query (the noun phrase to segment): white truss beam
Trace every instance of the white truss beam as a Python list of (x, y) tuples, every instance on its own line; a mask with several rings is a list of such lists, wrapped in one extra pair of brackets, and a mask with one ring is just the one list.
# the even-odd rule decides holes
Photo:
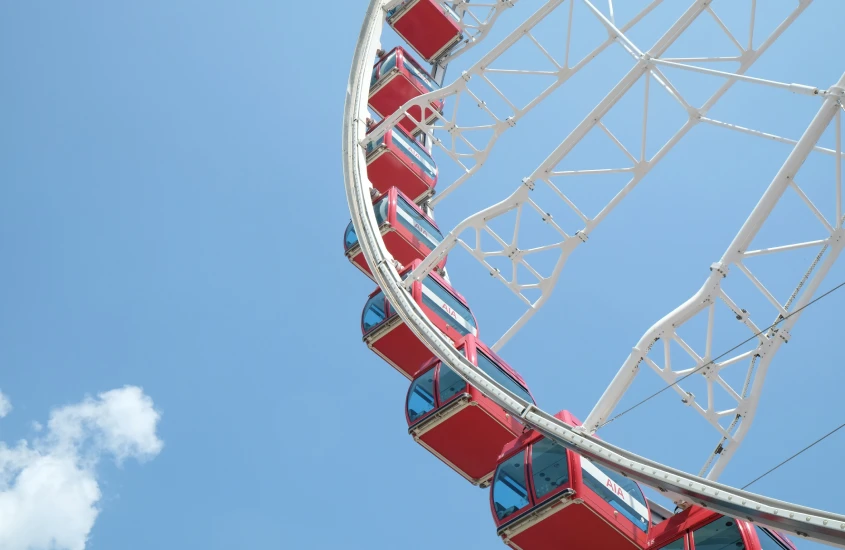
[(404, 322), (433, 353), (462, 377), (528, 426), (539, 431), (556, 442), (592, 460), (597, 461), (635, 480), (670, 493), (681, 495), (698, 504), (727, 515), (743, 517), (761, 525), (790, 532), (798, 532), (805, 538), (845, 548), (845, 516), (773, 499), (737, 489), (677, 470), (634, 454), (575, 429), (509, 392), (468, 361), (437, 329), (405, 291), (402, 282), (385, 249), (373, 211), (366, 171), (365, 155), (360, 143), (366, 131), (365, 121), (370, 65), (380, 35), (383, 0), (371, 0), (366, 15), (352, 65), (344, 112), (343, 139), (343, 162), (345, 186), (353, 224), (366, 260), (372, 268), (375, 279)]
[[(794, 84), (781, 86), (777, 82), (743, 76), (810, 4), (809, 0), (802, 1), (755, 50), (743, 50), (736, 73), (713, 71), (716, 75), (728, 79), (699, 109), (691, 106), (658, 68), (660, 58), (700, 15), (706, 11), (718, 19), (708, 0), (697, 0), (655, 44), (648, 52), (642, 53), (625, 35), (628, 26), (619, 29), (588, 1), (583, 0), (607, 29), (610, 36), (615, 37), (634, 58), (635, 65), (620, 81), (509, 198), (471, 216), (456, 226), (441, 243), (407, 280), (407, 286), (423, 277), (458, 244), (468, 248), (459, 238), (463, 232), (473, 228), (477, 234), (486, 230), (492, 220), (519, 208), (530, 199), (530, 191), (537, 185), (546, 184), (585, 225), (569, 235), (554, 222), (543, 207), (534, 203), (544, 221), (562, 235), (563, 240), (548, 244), (561, 252), (551, 274), (526, 284), (504, 277), (485, 259), (501, 255), (499, 250), (485, 252), (475, 248), (473, 254), (492, 275), (501, 281), (525, 303), (530, 304), (527, 310), (492, 347), (498, 352), (549, 299), (570, 255), (651, 171), (693, 127), (703, 120), (710, 110), (737, 81), (747, 78), (756, 83), (785, 88), (790, 91), (823, 97), (826, 93), (811, 87)], [(553, 183), (555, 178), (579, 175), (621, 173), (631, 173), (631, 179), (592, 219)], [(652, 77), (688, 112), (688, 121), (650, 158), (646, 158), (648, 119)], [(619, 141), (603, 121), (605, 116), (633, 87), (645, 75), (645, 80), (641, 148), (638, 159)], [(606, 134), (617, 147), (631, 162), (631, 166), (586, 170), (556, 170), (558, 166), (585, 137), (597, 127)], [(524, 255), (509, 255), (515, 273), (518, 263), (536, 273)], [(528, 289), (540, 290), (540, 297), (529, 301), (523, 292)], [(518, 251), (518, 243), (516, 239), (507, 246)], [(518, 234), (518, 222), (514, 232)]]
[[(462, 173), (453, 183), (438, 188), (438, 193), (429, 201), (432, 207), (442, 200), (473, 176), (485, 163), (498, 139), (553, 92), (586, 66), (613, 43), (619, 36), (611, 35), (580, 60), (571, 65), (569, 57), (574, 14), (572, 7), (577, 0), (549, 0), (522, 24), (452, 83), (438, 90), (412, 99), (391, 115), (373, 132), (362, 139), (362, 146), (378, 139), (404, 117), (411, 119), (426, 135), (426, 140), (455, 162)], [(562, 61), (555, 59), (531, 31), (566, 1), (569, 2), (565, 56)], [(539, 74), (556, 76), (556, 80), (536, 95), (522, 107), (518, 107), (518, 102), (497, 88), (489, 77), (497, 73), (535, 77)], [(526, 36), (548, 61), (553, 69), (548, 71), (524, 70), (505, 70), (491, 67), (505, 52)], [(415, 120), (408, 112), (411, 108), (425, 106), (437, 99), (450, 100), (453, 109), (449, 117), (437, 114), (431, 124)], [(484, 99), (471, 90), (470, 86), (481, 81), (493, 90), (497, 97), (509, 106), (509, 112), (496, 114), (488, 107)], [(467, 125), (462, 123), (464, 109), (479, 108), (489, 119), (488, 123)], [(618, 32), (626, 33), (665, 0), (654, 0)], [(491, 133), (487, 141), (483, 141), (484, 132)], [(697, 0), (701, 3), (710, 0)]]
[[(584, 423), (591, 433), (608, 422), (613, 411), (638, 374), (640, 363), (644, 361), (654, 369), (682, 395), (687, 395), (685, 403), (700, 413), (722, 436), (701, 472), (711, 479), (717, 479), (737, 450), (752, 425), (770, 364), (781, 345), (789, 340), (792, 329), (845, 245), (843, 237), (841, 201), (841, 160), (837, 162), (836, 175), (831, 175), (837, 186), (835, 227), (829, 223), (797, 183), (796, 175), (824, 132), (832, 122), (836, 125), (836, 158), (841, 159), (841, 114), (842, 99), (845, 94), (845, 75), (827, 92), (821, 108), (720, 260), (712, 265), (707, 281), (691, 298), (650, 328), (640, 340)], [(747, 250), (786, 191), (791, 188), (819, 222), (820, 228), (827, 236), (823, 239), (763, 249)], [(778, 253), (816, 246), (820, 252), (790, 298), (782, 304), (743, 261), (750, 257)], [(755, 349), (721, 362), (712, 359), (713, 311), (718, 300), (726, 303), (738, 320), (747, 326), (757, 342)], [(723, 285), (734, 267), (743, 273), (757, 291), (774, 307), (776, 326), (762, 331), (750, 321), (750, 313), (724, 294)], [(701, 358), (679, 338), (678, 330), (707, 308), (711, 311), (705, 336), (706, 352)], [(671, 352), (668, 343), (673, 339), (693, 357), (695, 366), (692, 370), (675, 371), (672, 377), (666, 371), (672, 371)], [(700, 405), (690, 393), (683, 390), (683, 382), (689, 376), (702, 376), (708, 386), (708, 400), (706, 406)], [(739, 390), (730, 386), (720, 374), (724, 368), (741, 362), (748, 362), (748, 367), (743, 388)], [(715, 411), (712, 399), (713, 381), (722, 386), (735, 401), (735, 405), (727, 410)], [(662, 339), (664, 343), (664, 368), (648, 357), (655, 343)], [(718, 421), (726, 415), (734, 418), (726, 430)]]

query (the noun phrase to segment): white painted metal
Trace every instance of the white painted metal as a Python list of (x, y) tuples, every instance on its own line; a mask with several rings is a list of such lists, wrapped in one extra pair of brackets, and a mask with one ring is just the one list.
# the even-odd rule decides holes
[(506, 390), (473, 365), (437, 330), (407, 293), (381, 239), (369, 195), (370, 184), (367, 179), (364, 150), (360, 145), (366, 131), (367, 88), (370, 67), (381, 32), (384, 0), (371, 0), (366, 15), (352, 65), (344, 113), (342, 146), (345, 185), (353, 222), (363, 252), (379, 285), (404, 322), (427, 347), (461, 376), (510, 413), (519, 417), (529, 426), (542, 432), (548, 437), (594, 461), (602, 463), (639, 481), (664, 491), (682, 495), (694, 502), (726, 514), (747, 517), (762, 525), (800, 534), (814, 540), (845, 548), (845, 516), (783, 502), (736, 489), (659, 464), (597, 439), (564, 423)]
[[(713, 71), (715, 75), (728, 79), (700, 108), (693, 108), (659, 70), (660, 57), (689, 27), (697, 17), (706, 12), (719, 21), (708, 0), (697, 0), (648, 52), (643, 53), (625, 35), (626, 29), (619, 29), (588, 1), (584, 0), (594, 14), (634, 57), (635, 63), (630, 71), (507, 200), (481, 211), (461, 222), (410, 276), (407, 285), (423, 277), (458, 244), (468, 251), (496, 278), (502, 282), (528, 306), (527, 310), (492, 347), (498, 352), (549, 299), (570, 255), (598, 226), (691, 129), (696, 126), (734, 84), (741, 79), (758, 84), (783, 88), (796, 92), (822, 96), (826, 93), (811, 87), (747, 77), (743, 75), (758, 60), (809, 5), (811, 0), (800, 2), (796, 7), (757, 49), (742, 49), (737, 61), (741, 62), (736, 72)], [(610, 173), (631, 173), (631, 179), (593, 218), (589, 217), (554, 184), (555, 179), (582, 175)], [(650, 157), (646, 159), (647, 131), (650, 84), (653, 78), (688, 112), (688, 121)], [(638, 159), (629, 151), (603, 122), (605, 115), (646, 75), (641, 148)], [(606, 134), (632, 164), (622, 168), (560, 171), (556, 169), (576, 146), (596, 129)], [(528, 204), (537, 214), (560, 235), (563, 240), (527, 250), (519, 249), (518, 237), (523, 208)], [(585, 223), (582, 228), (569, 234), (554, 221), (546, 209), (531, 199), (531, 190), (538, 184), (546, 184)], [(514, 210), (518, 211), (512, 241), (508, 242), (490, 228), (490, 222)], [(560, 255), (550, 274), (542, 275), (530, 262), (530, 255), (557, 249)], [(492, 257), (505, 257), (511, 262), (512, 272), (504, 275), (488, 261)], [(481, 245), (481, 232), (489, 233), (501, 248), (484, 250)], [(520, 282), (516, 273), (520, 264), (534, 276), (534, 280)], [(468, 243), (459, 237), (469, 229), (474, 233), (475, 243)], [(540, 292), (534, 301), (526, 296), (527, 291)], [(670, 63), (681, 68), (700, 69), (686, 64)], [(750, 19), (754, 19), (757, 5), (753, 3)]]
[[(553, 92), (586, 66), (616, 40), (616, 36), (611, 35), (579, 61), (570, 65), (569, 48), (571, 33), (567, 33), (566, 57), (562, 60), (555, 59), (531, 31), (567, 0), (549, 0), (522, 24), (452, 83), (436, 91), (414, 98), (384, 120), (380, 126), (361, 141), (362, 145), (375, 141), (404, 117), (414, 121), (427, 135), (426, 140), (455, 162), (463, 173), (452, 183), (444, 187), (442, 181), (438, 186), (438, 194), (429, 201), (432, 207), (472, 177), (485, 163), (498, 139)], [(539, 75), (554, 76), (556, 80), (521, 107), (517, 107), (514, 100), (499, 90), (490, 79), (496, 72), (527, 77)], [(554, 69), (550, 71), (497, 69), (492, 66), (504, 53), (523, 38), (528, 38)], [(452, 106), (451, 117), (437, 114), (431, 122), (417, 121), (407, 112), (414, 107), (423, 107), (438, 99), (448, 100)], [(483, 98), (478, 96), (470, 87), (476, 81), (491, 87), (497, 97), (509, 106), (509, 112), (497, 114), (488, 108)], [(464, 109), (480, 108), (491, 120), (488, 124), (462, 125), (460, 116)], [(620, 32), (627, 32), (665, 0), (655, 0), (622, 28)], [(568, 25), (572, 24), (573, 14), (570, 8)], [(491, 133), (487, 141), (483, 141), (486, 132)], [(576, 0), (569, 0), (571, 7)], [(699, 0), (700, 4), (710, 0)]]
[[(616, 376), (584, 423), (592, 433), (605, 424), (644, 362), (681, 396), (684, 404), (699, 412), (722, 436), (701, 472), (711, 479), (718, 478), (748, 432), (754, 419), (770, 363), (782, 344), (789, 340), (790, 332), (844, 246), (841, 206), (841, 162), (836, 162), (836, 173), (829, 176), (836, 186), (836, 218), (830, 223), (809, 199), (796, 180), (796, 175), (824, 132), (832, 122), (836, 124), (836, 156), (842, 156), (840, 113), (845, 92), (845, 74), (839, 82), (823, 94), (826, 98), (822, 107), (721, 259), (712, 265), (707, 281), (690, 299), (651, 327), (636, 345)], [(826, 235), (823, 239), (758, 250), (748, 249), (788, 187), (793, 189), (820, 223), (819, 230)], [(807, 274), (816, 271), (812, 278), (802, 277), (794, 295), (781, 304), (744, 262), (748, 257), (775, 254), (807, 247), (816, 247), (822, 249)], [(755, 349), (735, 354), (723, 360), (713, 361), (714, 315), (718, 302), (724, 303), (757, 340)], [(729, 296), (722, 286), (734, 267), (747, 277), (757, 291), (773, 306), (777, 328), (760, 327), (751, 320), (750, 307), (742, 307), (741, 299), (749, 296)], [(678, 330), (706, 309), (709, 317), (704, 337), (705, 350), (695, 350), (679, 336)], [(683, 388), (683, 381), (690, 376), (702, 376), (707, 386), (707, 402), (700, 404), (695, 396)], [(721, 374), (724, 368), (747, 362), (747, 374), (742, 388), (732, 387)], [(683, 370), (673, 367), (671, 341), (676, 342), (695, 361), (695, 367)], [(720, 386), (735, 402), (735, 406), (718, 410), (714, 404), (715, 385)], [(650, 354), (658, 340), (662, 340), (662, 359), (656, 359)]]

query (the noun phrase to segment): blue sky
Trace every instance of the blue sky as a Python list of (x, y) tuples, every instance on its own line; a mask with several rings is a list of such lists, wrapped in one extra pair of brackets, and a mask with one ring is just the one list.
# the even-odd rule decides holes
[[(348, 69), (366, 3), (224, 2), (144, 2), (6, 3), (0, 6), (0, 100), (4, 117), (0, 130), (0, 366), (0, 388), (13, 407), (0, 422), (0, 441), (27, 456), (72, 458), (74, 478), (96, 483), (99, 493), (81, 508), (100, 511), (90, 530), (68, 532), (88, 535), (86, 549), (207, 548), (498, 548), (485, 492), (471, 487), (410, 440), (402, 411), (408, 383), (360, 342), (359, 313), (373, 285), (345, 261), (340, 243), (348, 219), (340, 163), (341, 117)], [(644, 330), (696, 291), (788, 153), (788, 147), (709, 127), (696, 127), (572, 257), (550, 304), (502, 352), (528, 381), (541, 407), (585, 417)], [(835, 293), (808, 310), (773, 364), (754, 428), (721, 480), (740, 486), (844, 420), (840, 389), (845, 382), (836, 323), (845, 294)], [(438, 219), (445, 228), (513, 190), (629, 68), (625, 53), (615, 46), (497, 143), (495, 156), (476, 178), (438, 208)], [(755, 76), (828, 87), (845, 71), (838, 39), (845, 8), (838, 0), (817, 0), (753, 70)], [(669, 392), (602, 430), (602, 437), (672, 465), (697, 472), (716, 434)], [(752, 487), (761, 493), (842, 513), (840, 475), (845, 439), (838, 435)], [(819, 105), (814, 99), (743, 85), (731, 92), (711, 116), (797, 138)], [(523, 310), (466, 255), (450, 257), (450, 275), (477, 313), (482, 340), (494, 341)], [(505, 15), (481, 52), (530, 14), (540, 2), (524, 0)], [(770, 29), (794, 1), (761, 1), (760, 34)], [(710, 28), (701, 28), (683, 45), (691, 52), (721, 52)], [(821, 185), (823, 164), (807, 164), (818, 184), (809, 194), (830, 212), (831, 182)], [(633, 35), (647, 44), (672, 21), (670, 8)], [(661, 386), (656, 375), (643, 372), (630, 392), (632, 402)], [(774, 243), (805, 233), (784, 222), (769, 234)], [(604, 158), (599, 147), (572, 159), (592, 168)], [(741, 14), (723, 0), (713, 5), (741, 29)], [(837, 265), (821, 289), (845, 282), (845, 267)], [(697, 80), (678, 76), (678, 87), (697, 97)], [(669, 108), (655, 123), (656, 132), (675, 124)], [(785, 268), (770, 284), (785, 289), (792, 283)], [(2, 478), (0, 500), (14, 490), (16, 479)], [(125, 419), (134, 429), (114, 430), (112, 418)], [(26, 548), (23, 529), (9, 548)], [(444, 179), (455, 170), (441, 160)], [(553, 19), (545, 36), (556, 37)]]

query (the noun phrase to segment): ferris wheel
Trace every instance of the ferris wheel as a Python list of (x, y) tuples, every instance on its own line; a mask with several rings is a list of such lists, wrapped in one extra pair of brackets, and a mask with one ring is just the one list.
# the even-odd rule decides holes
[[(762, 2), (744, 2), (744, 19), (729, 20), (714, 0), (615, 2), (611, 0), (547, 0), (494, 40), (502, 14), (522, 9), (517, 0), (370, 0), (352, 64), (343, 121), (343, 157), (346, 194), (352, 216), (343, 242), (348, 259), (378, 286), (365, 303), (361, 328), (366, 346), (409, 380), (406, 414), (410, 436), (465, 480), (490, 491), (493, 520), (504, 544), (519, 550), (551, 550), (565, 543), (574, 548), (709, 548), (704, 541), (748, 548), (793, 548), (783, 533), (845, 548), (845, 516), (770, 498), (717, 482), (752, 428), (770, 365), (806, 309), (823, 296), (819, 288), (845, 245), (842, 203), (844, 73), (836, 82), (809, 86), (746, 74), (814, 2), (797, 0), (763, 33), (758, 21), (773, 19)], [(701, 126), (786, 144), (791, 153), (762, 177), (770, 183), (696, 292), (644, 332), (589, 414), (581, 420), (568, 411), (544, 411), (535, 404), (529, 382), (497, 354), (547, 304), (570, 259), (676, 146)], [(595, 432), (635, 407), (619, 407), (636, 377), (656, 376), (670, 393), (713, 428), (713, 443), (698, 472), (684, 472), (599, 439)], [(547, 145), (546, 157), (514, 183), (478, 186), (475, 176), (496, 179), (482, 169), (509, 155), (506, 143), (516, 127), (559, 96), (554, 91), (580, 85), (579, 76), (610, 55), (624, 58), (626, 66), (577, 121), (554, 121), (566, 138)], [(801, 95), (814, 112), (800, 134), (788, 136), (717, 117), (717, 104), (735, 86)], [(451, 252), (462, 251), (516, 298), (522, 310), (500, 337), (481, 335), (472, 307), (448, 273)], [(769, 246), (759, 240), (786, 193), (795, 197), (814, 221), (813, 236)], [(773, 264), (757, 261), (798, 251), (809, 258), (783, 297), (766, 285)], [(676, 53), (679, 46), (702, 45), (689, 38), (703, 19), (728, 47), (726, 53)], [(438, 225), (434, 215), (452, 200), (471, 209), (462, 221), (449, 228)], [(645, 497), (639, 483), (669, 496), (678, 506), (674, 513)], [(680, 122), (672, 132), (654, 132), (655, 117), (673, 109)], [(814, 201), (805, 181), (821, 178), (829, 188), (827, 204)], [(578, 164), (582, 150), (601, 140), (606, 147), (588, 168)], [(579, 183), (603, 178), (617, 183), (600, 198)], [(724, 325), (743, 337), (724, 353), (716, 338)], [(639, 31), (651, 17), (667, 22), (653, 38)], [(712, 88), (687, 85), (686, 75), (711, 79)], [(807, 168), (809, 158), (824, 158), (827, 171)]]

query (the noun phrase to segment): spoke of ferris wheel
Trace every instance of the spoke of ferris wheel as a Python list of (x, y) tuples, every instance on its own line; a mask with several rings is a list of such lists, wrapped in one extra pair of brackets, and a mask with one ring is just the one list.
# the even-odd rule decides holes
[[(505, 200), (471, 216), (456, 226), (430, 255), (407, 279), (406, 286), (423, 277), (458, 243), (465, 248), (497, 279), (507, 286), (520, 300), (529, 305), (528, 309), (492, 347), (498, 352), (549, 299), (569, 256), (612, 211), (693, 127), (703, 120), (704, 116), (733, 85), (785, 31), (809, 5), (809, 1), (798, 5), (757, 49), (744, 51), (736, 73), (717, 72), (728, 79), (699, 109), (692, 108), (654, 63), (700, 14), (709, 8), (709, 1), (695, 2), (646, 55), (636, 54), (637, 62), (633, 68), (512, 195)], [(517, 280), (516, 269), (519, 264), (536, 276), (537, 271), (526, 258), (536, 250), (519, 250), (516, 238), (500, 250), (486, 251), (481, 248), (479, 235), (483, 232), (493, 234), (488, 222), (520, 208), (529, 201), (530, 191), (541, 182), (548, 186), (584, 223), (584, 227), (571, 235), (558, 226), (540, 205), (529, 202), (541, 214), (541, 219), (561, 235), (563, 240), (552, 245), (559, 249), (560, 255), (550, 275), (536, 277), (536, 282), (522, 284)], [(589, 218), (550, 180), (558, 176), (632, 172), (632, 179), (593, 218)], [(688, 121), (649, 159), (645, 158), (650, 90), (650, 82), (652, 77), (689, 113)], [(631, 168), (570, 171), (555, 171), (555, 167), (565, 159), (573, 149), (595, 127), (601, 129), (632, 162)], [(650, 75), (645, 81), (641, 149), (636, 160), (601, 120), (628, 92), (644, 74)], [(599, 10), (592, 11), (629, 52), (639, 52)], [(510, 258), (514, 274), (509, 279), (486, 260), (496, 256)], [(475, 231), (476, 247), (462, 242), (460, 236), (466, 230)], [(540, 291), (540, 297), (530, 302), (523, 292), (528, 290)], [(794, 85), (798, 91), (810, 88)]]
[(370, 0), (353, 60), (345, 100), (342, 148), (345, 189), (355, 231), (365, 258), (377, 283), (402, 320), (421, 342), (456, 373), (509, 413), (557, 443), (630, 478), (670, 494), (682, 495), (721, 514), (744, 517), (761, 526), (798, 533), (807, 539), (845, 548), (845, 516), (770, 498), (695, 476), (638, 455), (594, 437), (565, 423), (514, 394), (470, 362), (435, 326), (408, 294), (381, 237), (370, 194), (371, 184), (367, 178), (365, 151), (360, 145), (366, 130), (367, 103), (371, 66), (381, 35), (384, 0)]
[[(364, 146), (379, 139), (403, 117), (413, 120), (426, 134), (426, 139), (457, 164), (462, 175), (450, 185), (439, 188), (438, 194), (429, 202), (432, 207), (476, 174), (487, 159), (498, 139), (553, 92), (590, 63), (616, 40), (616, 36), (610, 35), (600, 44), (574, 64), (570, 64), (570, 47), (574, 0), (569, 0), (566, 46), (563, 62), (556, 60), (532, 33), (533, 29), (567, 0), (550, 0), (453, 82), (439, 90), (414, 98), (388, 117), (374, 130), (360, 141)], [(556, 80), (520, 108), (516, 107), (517, 102), (510, 98), (495, 86), (488, 76), (502, 71), (490, 66), (522, 38), (527, 38), (555, 70), (550, 73), (558, 76)], [(451, 117), (435, 112), (435, 120), (429, 123), (417, 120), (408, 111), (425, 106), (436, 99), (450, 99), (452, 106)], [(469, 88), (473, 82), (485, 84), (510, 107), (507, 116), (500, 116), (490, 110), (485, 101)], [(459, 115), (476, 105), (491, 121), (487, 124), (474, 124), (463, 127), (459, 122)], [(622, 27), (621, 32), (628, 32), (665, 0), (653, 0)], [(486, 143), (479, 143), (476, 137), (480, 131), (489, 131), (493, 133)], [(536, 76), (537, 71), (515, 70), (510, 74)], [(434, 132), (448, 134), (444, 141)], [(695, 7), (710, 0), (696, 0)], [(471, 152), (459, 152), (459, 144)]]
[[(640, 340), (584, 423), (588, 430), (594, 431), (608, 422), (608, 418), (637, 375), (640, 363), (644, 362), (681, 395), (685, 405), (697, 411), (720, 433), (720, 440), (701, 471), (710, 479), (717, 479), (737, 450), (752, 425), (770, 363), (782, 344), (789, 341), (791, 331), (845, 245), (842, 208), (842, 99), (845, 95), (845, 74), (837, 84), (827, 91), (822, 107), (720, 260), (712, 265), (708, 279), (695, 295), (649, 329)], [(750, 246), (788, 188), (792, 190), (817, 220), (826, 237), (822, 239), (749, 251)], [(813, 203), (802, 188), (796, 175), (830, 124), (834, 124), (836, 163), (832, 177), (835, 187), (835, 218), (832, 224)], [(781, 303), (744, 261), (748, 258), (812, 247), (821, 248), (788, 301)], [(740, 323), (746, 326), (757, 338), (756, 348), (720, 362), (711, 360), (715, 310), (719, 302), (725, 304)], [(735, 296), (729, 297), (724, 287), (733, 266), (742, 273), (763, 299), (773, 307), (777, 326), (761, 332), (751, 321), (750, 308), (743, 308)], [(709, 316), (704, 336), (705, 352), (701, 356), (677, 335), (681, 327), (706, 310)], [(703, 376), (707, 389), (707, 403), (703, 406), (679, 384), (694, 372)], [(695, 364), (694, 368), (683, 371), (672, 369), (671, 341), (676, 341)], [(738, 391), (725, 380), (723, 373), (727, 367), (748, 362), (743, 388)], [(716, 411), (714, 404), (714, 384), (720, 386), (735, 403), (733, 407)], [(657, 340), (663, 340), (663, 367), (649, 355)], [(719, 423), (722, 418), (731, 418), (727, 429)], [(746, 300), (750, 297), (747, 292), (740, 297)]]

